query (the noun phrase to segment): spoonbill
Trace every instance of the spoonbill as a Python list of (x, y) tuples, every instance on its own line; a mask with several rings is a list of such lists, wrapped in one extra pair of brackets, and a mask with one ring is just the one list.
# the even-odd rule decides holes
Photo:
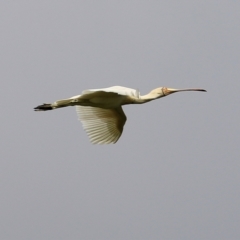
[(185, 91), (198, 91), (207, 92), (203, 89), (175, 89), (164, 87), (156, 88), (146, 95), (141, 96), (139, 91), (134, 89), (118, 86), (99, 89), (92, 89), (83, 91), (81, 95), (74, 96), (70, 98), (56, 101), (51, 104), (46, 104), (40, 105), (34, 108), (35, 111), (42, 111), (51, 110), (64, 107), (72, 106), (76, 106), (76, 109), (79, 119), (82, 123), (83, 127), (87, 133), (91, 143), (96, 144), (105, 144), (116, 143), (122, 134), (124, 125), (127, 119), (122, 108), (122, 105), (133, 104), (141, 104), (163, 97), (167, 96), (173, 93)]

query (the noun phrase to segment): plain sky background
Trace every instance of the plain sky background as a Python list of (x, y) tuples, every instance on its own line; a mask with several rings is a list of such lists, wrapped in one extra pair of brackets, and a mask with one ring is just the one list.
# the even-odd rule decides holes
[[(0, 1), (0, 95), (1, 99), (0, 202), (0, 239), (5, 240), (66, 240), (131, 240), (135, 239), (206, 240), (231, 240), (240, 239), (240, 156), (239, 152), (240, 116), (239, 110), (240, 72), (240, 1), (209, 0), (117, 1), (60, 1), (56, 0), (16, 1)], [(110, 87), (115, 85), (136, 88), (144, 95), (154, 88), (163, 86), (175, 88), (206, 88), (208, 93), (194, 92), (176, 94), (142, 105), (125, 106), (124, 110), (128, 118), (121, 139), (114, 145), (91, 145), (77, 117), (75, 109), (71, 107), (47, 112), (34, 112), (33, 108), (42, 103), (46, 103), (80, 94), (85, 89)]]

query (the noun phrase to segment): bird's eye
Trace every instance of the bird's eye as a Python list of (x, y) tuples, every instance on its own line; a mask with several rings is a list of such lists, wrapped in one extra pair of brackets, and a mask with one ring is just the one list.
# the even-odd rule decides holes
[(167, 94), (167, 89), (168, 88), (164, 87), (162, 89), (162, 93), (165, 97), (167, 95), (166, 92)]

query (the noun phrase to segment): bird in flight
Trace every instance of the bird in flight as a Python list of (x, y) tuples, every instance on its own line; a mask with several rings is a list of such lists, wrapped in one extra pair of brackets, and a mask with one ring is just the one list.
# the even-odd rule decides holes
[(173, 89), (165, 87), (156, 88), (146, 95), (141, 96), (139, 91), (134, 89), (118, 86), (99, 89), (92, 89), (83, 91), (81, 95), (74, 96), (70, 98), (56, 101), (51, 104), (46, 104), (40, 105), (34, 108), (35, 111), (42, 111), (51, 110), (64, 107), (72, 106), (76, 106), (76, 110), (79, 118), (92, 144), (105, 144), (116, 143), (122, 134), (124, 125), (127, 119), (122, 108), (122, 105), (133, 104), (141, 104), (163, 97), (167, 96), (173, 93), (185, 91), (198, 91), (207, 92), (203, 89)]

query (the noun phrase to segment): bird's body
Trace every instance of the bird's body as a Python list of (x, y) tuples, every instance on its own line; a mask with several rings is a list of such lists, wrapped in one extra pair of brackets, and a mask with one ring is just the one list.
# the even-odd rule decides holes
[(108, 144), (117, 142), (122, 133), (124, 125), (127, 119), (122, 109), (122, 105), (131, 104), (141, 104), (163, 97), (175, 92), (184, 91), (206, 91), (202, 89), (184, 89), (180, 90), (167, 88), (163, 87), (155, 89), (148, 94), (143, 96), (141, 96), (139, 91), (134, 89), (118, 86), (99, 89), (92, 89), (83, 91), (82, 94), (67, 99), (59, 100), (51, 104), (46, 104), (40, 105), (35, 108), (35, 111), (43, 111), (55, 109), (70, 106), (75, 106), (80, 120), (89, 137), (91, 142), (95, 144)]

